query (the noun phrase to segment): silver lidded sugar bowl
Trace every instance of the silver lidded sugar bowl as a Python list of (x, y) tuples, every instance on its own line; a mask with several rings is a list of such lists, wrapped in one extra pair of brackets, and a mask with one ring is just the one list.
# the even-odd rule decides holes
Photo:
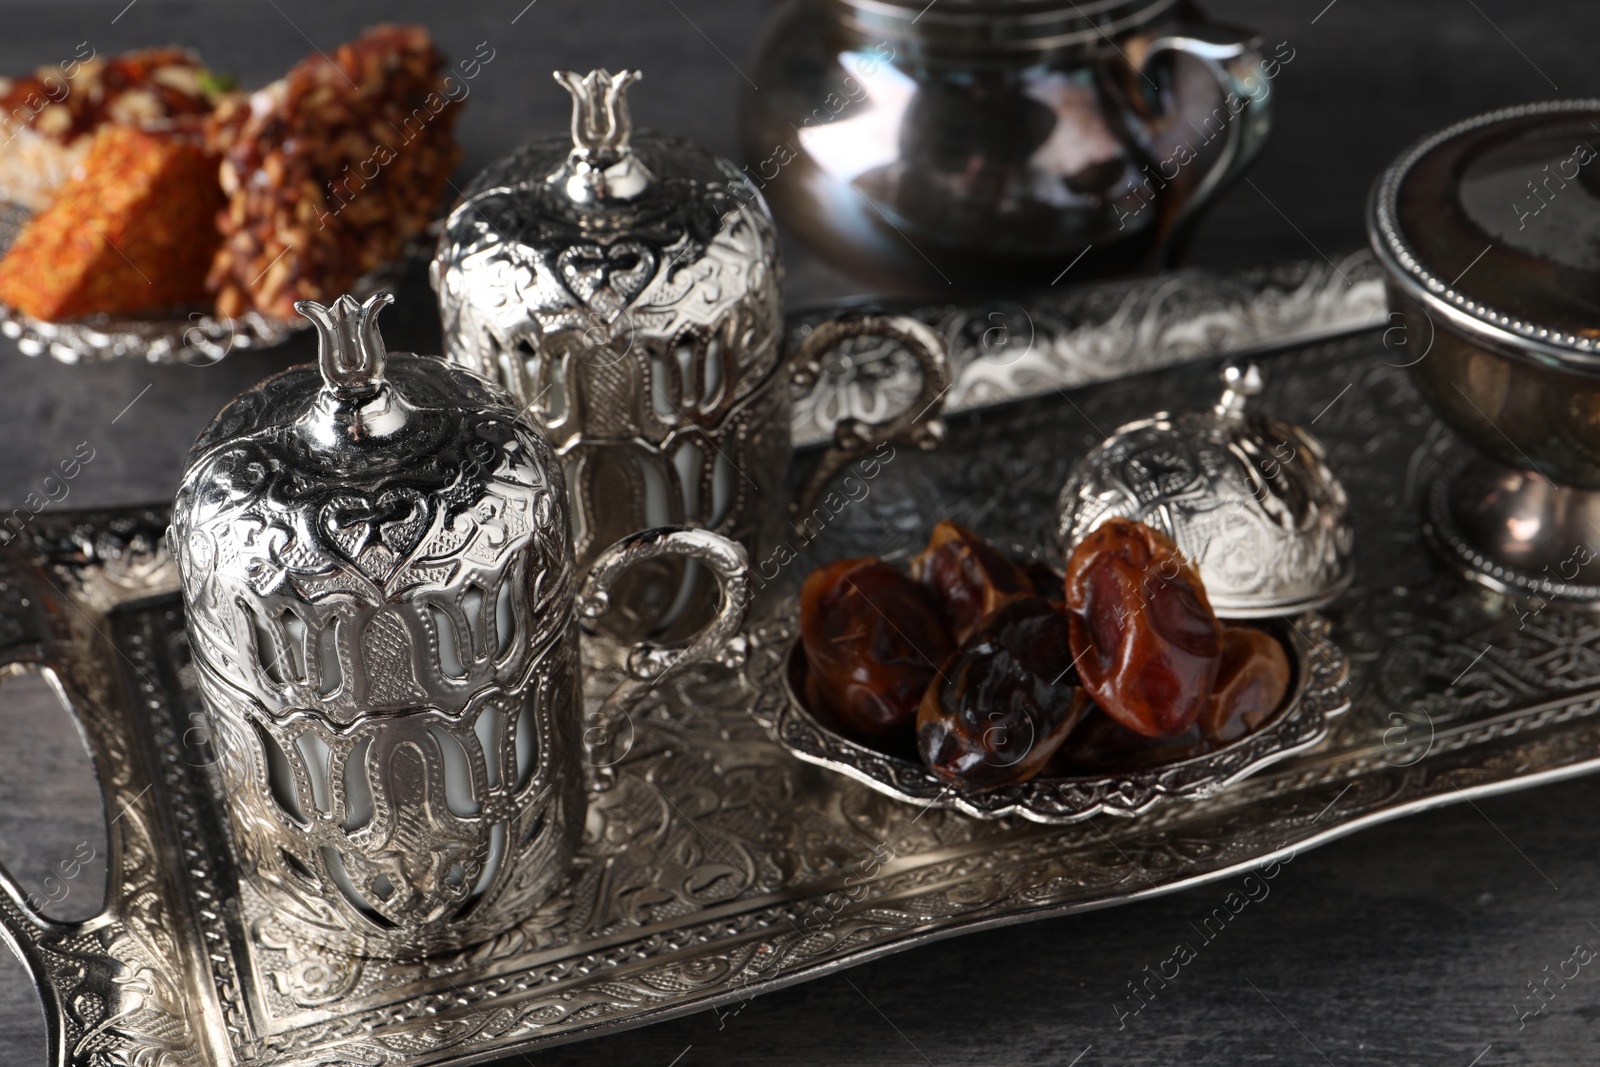
[(604, 612), (611, 580), (631, 563), (668, 555), (693, 556), (718, 577), (723, 601), (714, 625), (687, 648), (637, 647), (627, 663), (636, 687), (673, 664), (736, 655), (747, 592), (743, 551), (706, 531), (658, 530), (637, 534), (603, 556), (581, 598), (577, 596), (562, 469), (545, 437), (492, 382), (438, 358), (385, 353), (375, 316), (392, 298), (385, 292), (364, 303), (297, 304), (320, 331), (320, 364), (295, 367), (267, 379), (231, 402), (195, 443), (175, 502), (169, 538), (181, 577), (194, 662), (217, 748), (217, 779), (242, 877), (297, 936), (344, 952), (388, 956), (425, 954), (469, 945), (517, 924), (555, 890), (568, 870), (585, 815), (576, 616)]
[(1325, 605), (1348, 587), (1354, 575), (1347, 492), (1329, 466), (1323, 445), (1305, 429), (1247, 409), (1247, 402), (1264, 387), (1260, 370), (1255, 363), (1233, 363), (1223, 369), (1225, 390), (1210, 410), (1175, 415), (1164, 413), (1122, 426), (1075, 465), (1059, 496), (1058, 542), (1065, 553), (1107, 519), (1116, 516), (1143, 522), (1169, 537), (1198, 570), (1213, 608), (1220, 617), (1241, 619), (1293, 615)]
[[(904, 316), (859, 316), (818, 326), (791, 357), (783, 353), (782, 269), (775, 226), (759, 192), (737, 166), (682, 138), (632, 128), (625, 94), (639, 73), (555, 73), (574, 99), (570, 134), (535, 141), (492, 165), (471, 182), (447, 219), (430, 272), (439, 302), (447, 357), (503, 384), (545, 428), (566, 470), (580, 575), (604, 546), (631, 529), (683, 522), (726, 534), (755, 554), (781, 539), (791, 442), (791, 381), (816, 370), (818, 356), (869, 333), (901, 342), (922, 368), (924, 389), (910, 412), (879, 426), (843, 425), (809, 492), (845, 462), (892, 438), (930, 447), (940, 438), (939, 401), (949, 380), (944, 342), (924, 325)], [(700, 614), (690, 605), (710, 590), (673, 565), (635, 576), (617, 596), (629, 633), (667, 627)]]

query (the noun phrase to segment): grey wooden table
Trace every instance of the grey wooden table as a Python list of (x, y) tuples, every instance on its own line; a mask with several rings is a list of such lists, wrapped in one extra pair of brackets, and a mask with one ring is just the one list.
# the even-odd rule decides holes
[[(1262, 899), (1124, 1026), (1114, 1008), (1228, 892), (1221, 884), (1122, 909), (951, 940), (753, 1001), (735, 1015), (707, 1013), (518, 1060), (537, 1064), (1018, 1064), (1435, 1064), (1447, 1067), (1595, 1062), (1600, 1044), (1600, 968), (1549, 983), (1540, 1015), (1528, 987), (1571, 965), (1578, 942), (1600, 944), (1600, 781), (1578, 781), (1408, 819), (1298, 857)], [(1232, 192), (1204, 228), (1195, 259), (1217, 267), (1341, 252), (1361, 244), (1361, 206), (1372, 177), (1420, 132), (1490, 107), (1550, 97), (1600, 94), (1592, 43), (1600, 37), (1600, 7), (1578, 0), (1519, 3), (1509, 0), (1214, 0), (1209, 10), (1289, 43), (1296, 57), (1278, 80), (1279, 127), (1250, 183)], [(327, 47), (384, 18), (427, 22), (448, 52), (468, 56), (482, 40), (495, 49), (462, 120), (466, 175), (527, 137), (563, 128), (567, 103), (547, 75), (552, 67), (643, 66), (650, 81), (634, 102), (639, 123), (686, 133), (732, 156), (738, 71), (769, 8), (749, 0), (502, 0), (489, 3), (311, 3), (304, 0), (71, 0), (54, 3), (0, 3), (0, 73), (70, 57), (83, 40), (102, 53), (172, 41), (196, 46), (213, 65), (260, 85), (316, 46)], [(265, 374), (312, 355), (304, 340), (269, 354), (243, 354), (208, 369), (127, 364), (75, 368), (27, 358), (0, 343), (0, 513), (8, 513), (84, 442), (94, 451), (57, 508), (138, 502), (170, 496), (189, 440), (230, 395)], [(100, 839), (92, 792), (75, 739), (36, 687), (7, 681), (0, 709), (0, 859), (68, 916), (92, 910), (100, 869), (93, 859), (65, 884), (43, 880)], [(0, 1064), (43, 1063), (42, 1023), (20, 966), (0, 953)], [(392, 347), (436, 351), (437, 332), (422, 279), (413, 275), (384, 328)], [(789, 247), (789, 300), (802, 305), (854, 294), (854, 283)]]

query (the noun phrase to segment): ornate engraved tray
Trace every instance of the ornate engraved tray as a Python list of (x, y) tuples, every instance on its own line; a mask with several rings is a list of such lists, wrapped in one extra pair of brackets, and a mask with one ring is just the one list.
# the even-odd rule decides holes
[[(953, 419), (946, 450), (932, 455), (901, 450), (841, 485), (824, 531), (809, 548), (756, 563), (764, 606), (751, 627), (752, 654), (743, 675), (677, 675), (602, 744), (583, 857), (566, 892), (512, 933), (469, 951), (411, 964), (363, 963), (318, 951), (275, 922), (235, 880), (218, 821), (196, 691), (158, 509), (39, 516), (26, 539), (0, 552), (0, 664), (46, 670), (67, 694), (92, 748), (108, 812), (111, 885), (105, 912), (80, 924), (39, 919), (9, 874), (0, 879), (0, 927), (40, 984), (56, 1064), (229, 1065), (412, 1065), (471, 1062), (730, 1003), (940, 936), (1137, 899), (1215, 878), (1406, 812), (1600, 768), (1600, 617), (1521, 609), (1461, 583), (1436, 564), (1421, 543), (1416, 502), (1451, 447), (1378, 335), (1371, 333), (1274, 355), (1263, 407), (1315, 428), (1353, 495), (1358, 582), (1328, 612), (1332, 636), (1347, 653), (1354, 705), (1321, 744), (1205, 800), (1065, 826), (971, 819), (954, 810), (908, 808), (848, 779), (795, 760), (769, 735), (783, 698), (780, 655), (792, 628), (791, 586), (817, 558), (906, 551), (942, 516), (991, 532), (1013, 550), (1030, 548), (1053, 528), (1055, 494), (1070, 462), (1120, 421), (1212, 395), (1213, 366), (1193, 364)], [(606, 671), (592, 670), (593, 692), (607, 690)]]

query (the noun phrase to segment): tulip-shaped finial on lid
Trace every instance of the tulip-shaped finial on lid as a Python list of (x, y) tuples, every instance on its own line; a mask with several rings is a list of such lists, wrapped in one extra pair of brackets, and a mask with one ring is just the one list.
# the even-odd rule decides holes
[(1227, 363), (1222, 373), (1225, 388), (1214, 409), (1217, 416), (1229, 418), (1243, 415), (1249, 399), (1260, 394), (1265, 386), (1259, 365), (1252, 361), (1236, 361)]
[(644, 190), (651, 176), (630, 148), (632, 122), (625, 94), (628, 87), (643, 77), (638, 70), (625, 70), (615, 75), (600, 67), (583, 76), (571, 70), (553, 71), (553, 77), (571, 93), (573, 100), (571, 127), (573, 147), (566, 166), (555, 176), (573, 200), (586, 203), (600, 198), (631, 199)]
[(386, 349), (377, 325), (377, 313), (395, 300), (391, 292), (378, 292), (360, 305), (346, 293), (327, 306), (307, 299), (296, 303), (296, 309), (316, 326), (319, 337), (319, 368), (324, 384), (319, 397), (300, 422), (304, 434), (322, 448), (339, 450), (360, 446), (363, 442), (391, 437), (406, 426), (409, 404), (385, 382)]
[(378, 292), (360, 305), (348, 294), (342, 295), (328, 307), (310, 299), (295, 303), (296, 310), (314, 324), (319, 334), (319, 365), (326, 387), (347, 398), (369, 395), (383, 385), (386, 350), (377, 326), (377, 313), (395, 301), (392, 292)]

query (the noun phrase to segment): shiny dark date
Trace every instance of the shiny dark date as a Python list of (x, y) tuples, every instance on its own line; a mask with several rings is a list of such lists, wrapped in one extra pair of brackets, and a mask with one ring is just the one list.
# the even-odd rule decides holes
[(1064, 586), (1071, 622), (1071, 643), (1078, 671), (1096, 704), (1123, 727), (1148, 737), (1172, 737), (1190, 729), (1205, 708), (1222, 664), (1222, 629), (1211, 608), (1197, 573), (1168, 539), (1144, 524), (1115, 517), (1094, 530), (1073, 549), (1068, 562)]
[(821, 700), (843, 727), (863, 737), (879, 739), (909, 738), (922, 696), (941, 665), (954, 653), (954, 645), (933, 599), (924, 587), (890, 565), (871, 558), (833, 562), (808, 576), (801, 593), (801, 638), (807, 659), (810, 693)]
[(1069, 639), (1069, 618), (1059, 605), (1037, 596), (1009, 602), (988, 618), (927, 689), (917, 719), (917, 743), (924, 762), (944, 782), (967, 788), (991, 788), (1025, 781), (1039, 773), (1090, 708), (1089, 701), (1073, 670)]
[(1215, 687), (1199, 721), (1202, 731), (1208, 738), (1223, 742), (1236, 740), (1262, 726), (1282, 704), (1291, 682), (1290, 664), (1282, 643), (1269, 634), (1249, 626), (1226, 626), (1223, 632), (1223, 656)]
[(1092, 775), (1115, 774), (1144, 770), (1200, 756), (1219, 747), (1205, 739), (1198, 723), (1170, 737), (1154, 738), (1129, 730), (1098, 708), (1093, 708), (1059, 753), (1051, 768), (1051, 774), (1074, 775)]
[(941, 605), (946, 623), (957, 643), (965, 643), (984, 618), (1008, 603), (1034, 593), (1034, 583), (1028, 573), (975, 533), (947, 519), (937, 524), (925, 549), (909, 563), (911, 576), (923, 584)]

